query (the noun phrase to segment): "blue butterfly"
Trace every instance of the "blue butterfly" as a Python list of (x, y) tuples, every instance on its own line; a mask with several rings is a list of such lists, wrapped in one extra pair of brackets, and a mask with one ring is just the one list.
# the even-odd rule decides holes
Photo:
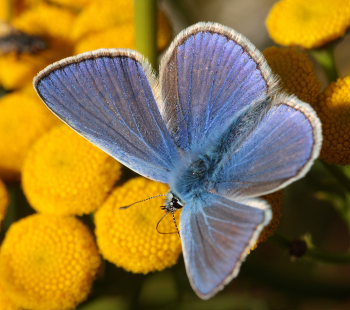
[(186, 269), (191, 284), (195, 292), (204, 300), (212, 297), (237, 275), (241, 264), (257, 240), (261, 231), (269, 222), (272, 215), (268, 203), (258, 197), (282, 188), (305, 175), (319, 153), (321, 144), (321, 125), (312, 108), (294, 97), (280, 93), (277, 88), (277, 81), (260, 52), (243, 36), (231, 29), (215, 23), (198, 23), (180, 33), (167, 51), (160, 64), (159, 82), (145, 59), (135, 51), (122, 49), (102, 49), (67, 58), (49, 66), (38, 74), (34, 81), (38, 94), (53, 112), (76, 131), (129, 168), (148, 178), (169, 184), (171, 188), (166, 209), (172, 211), (183, 206), (180, 232)]

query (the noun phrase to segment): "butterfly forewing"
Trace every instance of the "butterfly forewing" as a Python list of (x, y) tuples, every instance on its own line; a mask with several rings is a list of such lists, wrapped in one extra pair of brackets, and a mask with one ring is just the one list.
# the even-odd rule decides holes
[(179, 35), (169, 49), (162, 61), (160, 71), (161, 92), (164, 104), (162, 111), (178, 146), (185, 150), (192, 151), (207, 145), (208, 137), (218, 137), (243, 110), (272, 94), (276, 82), (262, 55), (250, 42), (231, 29), (216, 24), (200, 23), (183, 32)]
[(49, 108), (65, 122), (92, 142), (133, 170), (147, 177), (164, 182), (168, 182), (168, 176), (178, 158), (178, 153), (175, 145), (160, 114), (149, 80), (153, 78), (147, 65), (143, 65), (142, 57), (135, 52), (109, 49), (111, 50), (99, 50), (66, 59), (52, 65), (40, 73), (35, 81), (37, 91)]

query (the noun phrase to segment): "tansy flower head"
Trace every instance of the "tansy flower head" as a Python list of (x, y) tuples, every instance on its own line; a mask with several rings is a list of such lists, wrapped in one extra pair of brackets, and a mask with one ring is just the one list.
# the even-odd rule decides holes
[(274, 41), (282, 45), (296, 45), (308, 48), (315, 48), (323, 45), (344, 35), (350, 24), (350, 2), (347, 0), (281, 0), (274, 5), (267, 19), (267, 27), (270, 35)]
[(110, 190), (114, 184), (119, 178), (121, 173), (121, 165), (111, 157), (93, 145), (71, 129), (65, 125), (61, 125), (51, 131), (42, 137), (33, 147), (28, 154), (25, 163), (23, 171), (23, 186), (27, 197), (32, 206), (39, 212), (57, 214), (76, 214), (78, 215), (90, 213), (101, 206)]
[(88, 35), (94, 34), (112, 27), (120, 25), (127, 23), (133, 23), (134, 19), (134, 6), (133, 1), (129, 0), (121, 0), (117, 1), (113, 0), (104, 0), (102, 1), (92, 1), (79, 15), (76, 20), (72, 33), (73, 37), (77, 39), (84, 37)]
[(316, 74), (313, 62), (311, 60), (307, 54), (298, 48), (288, 48), (271, 47), (264, 50), (264, 54), (273, 72), (280, 76), (282, 86), (288, 93), (297, 95), (302, 100), (309, 103), (312, 103), (316, 101), (321, 90), (321, 84)]
[[(15, 28), (27, 34), (39, 36), (47, 43), (47, 48), (37, 53), (21, 53), (13, 52), (0, 55), (0, 84), (7, 89), (14, 89), (19, 88), (30, 82), (35, 74), (40, 70), (49, 64), (57, 60), (72, 54), (73, 48), (73, 43), (70, 39), (71, 29), (75, 15), (69, 10), (50, 5), (40, 4), (28, 10), (13, 20), (13, 24)], [(59, 23), (53, 23), (52, 20), (59, 20)]]
[[(160, 234), (156, 229), (156, 225), (163, 215), (165, 211), (160, 208), (160, 199), (152, 199), (124, 210), (119, 208), (149, 197), (166, 193), (169, 189), (167, 185), (145, 179), (140, 176), (129, 181), (114, 191), (103, 206), (97, 211), (95, 219), (97, 240), (101, 253), (105, 258), (118, 266), (130, 271), (137, 273), (146, 273), (158, 270), (162, 270), (175, 264), (181, 252), (181, 244), (180, 239), (177, 233), (171, 234)], [(164, 220), (162, 228), (163, 232), (171, 232), (176, 231), (173, 222)], [(176, 217), (178, 222), (180, 212), (177, 212)]]
[[(101, 2), (93, 2), (84, 10), (81, 13), (77, 19), (72, 32), (74, 38), (78, 40), (75, 52), (78, 53), (100, 48), (135, 48), (134, 6), (133, 1), (125, 0), (115, 2), (114, 0), (105, 0)], [(158, 11), (158, 49), (163, 50), (171, 40), (172, 32), (168, 19), (162, 11)], [(94, 19), (94, 23), (90, 22)]]
[(8, 194), (5, 185), (0, 178), (0, 226), (1, 228), (1, 224), (6, 214), (7, 207), (8, 203)]
[(9, 297), (19, 306), (26, 309), (47, 310), (56, 310), (72, 309), (87, 297), (101, 262), (93, 236), (87, 228), (78, 220), (72, 217), (65, 217), (37, 214), (23, 219), (11, 225), (2, 245), (0, 256), (0, 284), (5, 287)]
[(26, 88), (20, 91), (14, 92), (1, 98), (0, 101), (0, 164), (0, 176), (8, 180), (18, 179), (21, 171), (23, 162), (29, 148), (35, 140), (36, 140), (44, 133), (53, 126), (60, 123), (45, 106), (40, 100), (31, 87), (30, 90)]
[(322, 122), (323, 132), (323, 143), (320, 158), (330, 163), (337, 164), (346, 165), (350, 164), (350, 84), (350, 76), (342, 78), (331, 84), (323, 91), (318, 102), (314, 106), (315, 109)]

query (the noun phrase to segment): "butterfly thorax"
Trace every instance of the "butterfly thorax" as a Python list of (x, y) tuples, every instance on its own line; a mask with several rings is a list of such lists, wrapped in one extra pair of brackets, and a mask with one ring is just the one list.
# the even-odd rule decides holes
[(206, 193), (209, 191), (212, 183), (211, 181), (211, 177), (215, 167), (213, 159), (209, 155), (205, 155), (197, 158), (191, 161), (188, 165), (183, 167), (178, 170), (172, 182), (170, 183), (172, 190), (173, 195), (185, 204), (194, 199), (198, 200)]

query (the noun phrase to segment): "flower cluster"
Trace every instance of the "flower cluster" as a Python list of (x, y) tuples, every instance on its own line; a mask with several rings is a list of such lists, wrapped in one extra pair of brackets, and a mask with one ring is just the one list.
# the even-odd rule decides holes
[[(320, 158), (328, 163), (342, 165), (350, 164), (349, 124), (350, 114), (350, 88), (349, 77), (341, 78), (334, 82), (337, 77), (333, 52), (338, 39), (342, 38), (350, 25), (350, 2), (343, 0), (332, 1), (328, 0), (317, 1), (281, 0), (275, 4), (271, 10), (267, 19), (267, 27), (271, 37), (278, 43), (288, 47), (270, 47), (264, 53), (273, 71), (278, 74), (285, 90), (296, 95), (302, 100), (311, 104), (318, 114), (322, 122), (323, 128), (323, 143)], [(312, 55), (324, 69), (331, 83), (322, 92), (315, 67), (308, 53)]]
[[(79, 135), (55, 117), (39, 99), (31, 84), (36, 73), (54, 61), (85, 51), (100, 48), (135, 48), (134, 11), (132, 0), (104, 0), (100, 1), (82, 0), (14, 0), (2, 2), (0, 6), (0, 19), (8, 22), (1, 25), (0, 38), (17, 38), (11, 46), (0, 45), (0, 85), (1, 89), (0, 112), (0, 224), (4, 218), (9, 198), (3, 180), (19, 190), (21, 186), (30, 205), (37, 213), (12, 223), (1, 246), (0, 259), (0, 309), (19, 309), (52, 310), (72, 309), (86, 299), (101, 267), (100, 251), (105, 258), (109, 259), (108, 251), (98, 247), (94, 233), (76, 216), (91, 214), (101, 207), (108, 210), (108, 204), (117, 210), (124, 202), (138, 199), (141, 191), (148, 196), (166, 192), (168, 188), (158, 183), (145, 183), (133, 191), (124, 190), (120, 187), (113, 189), (122, 176), (122, 165)], [(112, 260), (116, 264), (135, 272), (145, 272), (164, 269), (176, 263), (181, 251), (181, 245), (178, 235), (163, 235), (158, 239), (154, 224), (163, 214), (159, 202), (153, 201), (153, 213), (144, 207), (139, 213), (139, 217), (134, 217), (137, 207), (120, 213), (120, 217), (114, 217), (112, 211), (107, 212), (116, 223), (123, 223), (124, 233), (131, 233), (124, 225), (139, 226), (140, 241), (131, 252), (125, 253), (123, 247), (126, 239), (122, 238), (112, 245), (113, 258), (119, 255), (121, 262), (136, 249), (137, 267), (133, 268)], [(172, 33), (169, 21), (163, 12), (159, 12), (159, 50), (163, 50), (170, 42)], [(110, 238), (115, 238), (112, 225), (109, 231), (103, 224), (98, 227), (99, 245)], [(16, 199), (10, 207), (24, 208)], [(84, 220), (93, 226), (92, 217), (85, 216)], [(148, 219), (142, 222), (141, 217)]]
[(93, 236), (86, 226), (74, 217), (64, 217), (40, 214), (36, 214), (25, 218), (13, 224), (7, 234), (1, 248), (0, 263), (0, 285), (5, 288), (7, 296), (19, 306), (26, 309), (49, 310), (55, 310), (72, 309), (87, 297), (100, 265), (101, 261)]

